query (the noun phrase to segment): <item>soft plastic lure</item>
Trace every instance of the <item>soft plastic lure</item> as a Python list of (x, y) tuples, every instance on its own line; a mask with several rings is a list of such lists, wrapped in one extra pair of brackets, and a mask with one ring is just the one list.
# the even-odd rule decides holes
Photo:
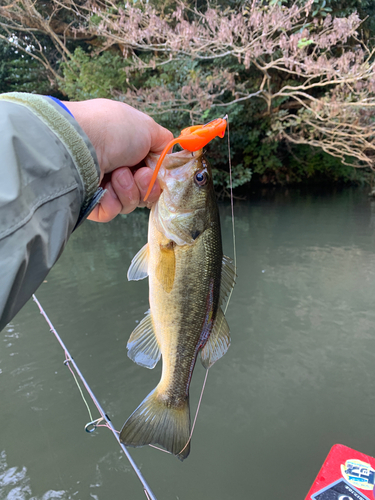
[(157, 163), (146, 194), (144, 200), (146, 201), (156, 180), (159, 169), (166, 155), (170, 148), (179, 143), (182, 148), (191, 152), (197, 151), (205, 146), (213, 139), (218, 136), (222, 138), (224, 137), (227, 124), (226, 118), (226, 117), (216, 119), (204, 125), (198, 125), (189, 127), (182, 130), (180, 136), (172, 140), (164, 149)]

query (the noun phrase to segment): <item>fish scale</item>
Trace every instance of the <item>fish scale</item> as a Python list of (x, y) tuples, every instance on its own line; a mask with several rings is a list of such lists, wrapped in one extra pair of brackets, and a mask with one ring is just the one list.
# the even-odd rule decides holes
[[(221, 308), (223, 300), (234, 284), (234, 271), (229, 259), (223, 255), (222, 248), (219, 214), (212, 179), (212, 170), (199, 150), (192, 154), (184, 151), (166, 156), (158, 175), (159, 182), (163, 190), (158, 202), (151, 208), (148, 236), (148, 242), (134, 258), (128, 272), (128, 278), (136, 280), (149, 276), (149, 290), (150, 312), (132, 333), (127, 346), (129, 358), (143, 366), (153, 369), (161, 355), (163, 364), (160, 382), (126, 421), (120, 433), (121, 442), (128, 446), (141, 446), (149, 444), (159, 444), (182, 460), (188, 456), (190, 451), (190, 425), (189, 388), (197, 356), (200, 352), (203, 365), (207, 369), (226, 352), (230, 344), (229, 328)], [(155, 167), (158, 157), (150, 154), (147, 161), (151, 168)]]

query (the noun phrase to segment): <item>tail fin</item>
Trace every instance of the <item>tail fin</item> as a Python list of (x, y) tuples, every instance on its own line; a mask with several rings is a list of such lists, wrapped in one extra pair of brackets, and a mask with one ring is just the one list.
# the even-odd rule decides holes
[(175, 455), (182, 461), (190, 454), (190, 420), (189, 399), (179, 408), (168, 406), (168, 401), (159, 397), (155, 388), (144, 400), (128, 419), (125, 423), (120, 434), (120, 441), (127, 446), (139, 447), (150, 444), (158, 444), (164, 447), (168, 451)]

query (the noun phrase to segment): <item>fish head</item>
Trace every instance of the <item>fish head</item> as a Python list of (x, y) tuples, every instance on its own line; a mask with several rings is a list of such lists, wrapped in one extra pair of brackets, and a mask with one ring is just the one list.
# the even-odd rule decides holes
[[(163, 192), (159, 199), (152, 209), (152, 215), (158, 230), (163, 233), (165, 237), (173, 241), (178, 245), (193, 244), (200, 235), (218, 220), (211, 167), (203, 155), (203, 150), (192, 152), (184, 150), (179, 152), (166, 155), (158, 174), (158, 180)], [(150, 154), (146, 159), (146, 163), (150, 168), (155, 168), (158, 159), (158, 155)]]

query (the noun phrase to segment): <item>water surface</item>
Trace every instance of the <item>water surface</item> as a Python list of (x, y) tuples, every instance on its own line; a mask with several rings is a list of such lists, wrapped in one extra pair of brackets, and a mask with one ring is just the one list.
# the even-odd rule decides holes
[[(232, 334), (232, 346), (226, 355), (211, 369), (188, 460), (181, 463), (176, 458), (149, 448), (130, 450), (158, 499), (197, 500), (230, 500), (235, 498), (303, 500), (332, 445), (339, 442), (375, 457), (375, 442), (372, 431), (375, 420), (375, 206), (359, 188), (318, 195), (294, 193), (275, 194), (248, 202), (236, 202), (238, 280), (227, 315)], [(32, 300), (0, 335), (0, 500), (92, 499), (96, 500), (145, 499), (142, 488), (109, 430), (101, 429), (90, 435), (83, 431), (89, 418), (72, 376), (63, 364), (64, 354)], [(126, 340), (148, 307), (148, 281), (127, 283), (126, 273), (131, 259), (146, 241), (147, 215), (145, 210), (103, 225), (86, 222), (72, 237), (58, 263), (36, 294), (110, 418), (118, 429), (159, 380), (160, 366), (152, 371), (139, 367), (126, 357)], [(230, 206), (222, 204), (221, 213), (225, 253), (232, 255)], [(196, 404), (205, 372), (198, 363), (191, 390), (192, 408)]]

